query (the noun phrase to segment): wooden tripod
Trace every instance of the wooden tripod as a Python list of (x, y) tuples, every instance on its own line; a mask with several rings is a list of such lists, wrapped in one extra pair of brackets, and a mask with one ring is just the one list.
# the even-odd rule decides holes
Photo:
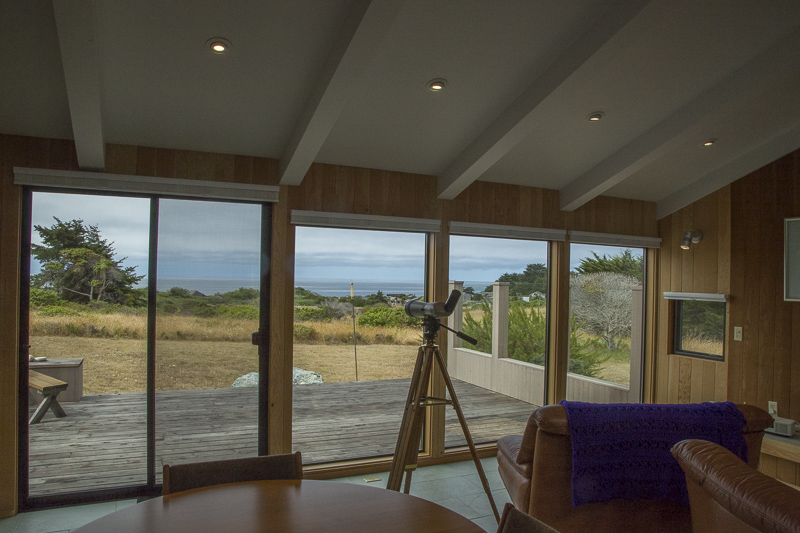
[[(409, 494), (412, 473), (417, 467), (420, 440), (422, 432), (423, 410), (430, 406), (451, 404), (456, 412), (483, 487), (495, 516), (499, 523), (499, 514), (492, 496), (490, 488), (451, 380), (439, 348), (433, 341), (441, 325), (435, 318), (425, 317), (424, 322), (426, 344), (419, 347), (418, 353), (406, 403), (387, 486), (389, 490), (399, 491), (404, 473), (405, 477), (404, 493)], [(426, 397), (432, 369), (434, 362), (439, 366), (451, 399)]]

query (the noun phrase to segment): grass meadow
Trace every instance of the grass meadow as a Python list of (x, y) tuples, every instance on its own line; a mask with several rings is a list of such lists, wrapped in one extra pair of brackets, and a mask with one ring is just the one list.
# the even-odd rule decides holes
[[(84, 357), (84, 392), (88, 394), (139, 391), (145, 391), (146, 317), (144, 313), (130, 311), (106, 313), (83, 311), (55, 316), (32, 309), (30, 319), (32, 355), (51, 359)], [(258, 329), (256, 320), (227, 317), (203, 317), (160, 314), (157, 321), (157, 388), (165, 390), (229, 387), (237, 377), (258, 370), (257, 348), (251, 344), (251, 334)], [(345, 318), (324, 322), (295, 322), (294, 366), (319, 373), (325, 382), (355, 381), (355, 358), (360, 380), (407, 378), (411, 376), (418, 346), (422, 342), (421, 329), (404, 327), (393, 328), (356, 326), (357, 345), (353, 350), (353, 321)], [(629, 379), (629, 358), (617, 355), (602, 365), (600, 378), (626, 385)]]
[[(83, 312), (66, 315), (50, 316), (31, 310), (31, 355), (52, 359), (84, 357), (84, 394), (143, 391), (146, 384), (146, 315), (137, 313), (103, 313)], [(157, 319), (157, 389), (169, 390), (229, 387), (236, 378), (258, 369), (257, 348), (251, 344), (251, 334), (258, 329), (256, 320), (217, 317), (211, 318), (164, 315)], [(330, 322), (297, 323), (314, 333), (294, 341), (294, 366), (320, 373), (325, 382), (355, 381), (355, 358), (358, 362), (358, 380), (410, 378), (422, 333), (412, 328), (357, 327), (358, 344), (353, 350), (353, 321), (335, 320)]]

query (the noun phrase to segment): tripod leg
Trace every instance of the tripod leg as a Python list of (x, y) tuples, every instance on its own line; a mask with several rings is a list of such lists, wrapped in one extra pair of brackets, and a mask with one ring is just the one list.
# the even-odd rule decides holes
[(499, 523), (500, 517), (490, 489), (489, 484), (480, 461), (465, 418), (462, 411), (454, 388), (442, 356), (437, 346), (435, 352), (436, 360), (440, 369), (450, 396), (451, 401), (460, 423), (483, 487), (488, 498), (493, 512), (496, 519)]
[(422, 419), (422, 409), (421, 400), (427, 390), (433, 358), (425, 346), (420, 346), (405, 408), (391, 469), (387, 483), (387, 489), (399, 491), (404, 471), (406, 471), (407, 479), (407, 487), (410, 482), (411, 471), (416, 467)]

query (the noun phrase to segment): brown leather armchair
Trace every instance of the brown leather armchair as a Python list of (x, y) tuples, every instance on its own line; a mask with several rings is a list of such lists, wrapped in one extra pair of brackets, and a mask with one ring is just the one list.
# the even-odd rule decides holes
[(684, 471), (686, 476), (694, 533), (715, 533), (721, 531), (728, 533), (751, 532), (787, 533), (800, 531), (800, 492), (754, 469), (725, 448), (710, 442), (699, 440), (686, 440), (678, 443), (672, 448), (672, 453)]
[[(497, 441), (497, 458), (499, 472), (513, 502), (517, 508), (535, 517), (561, 532), (576, 532), (609, 533), (642, 531), (671, 533), (692, 530), (689, 508), (668, 500), (630, 500), (616, 499), (605, 502), (591, 503), (573, 507), (571, 483), (572, 467), (572, 453), (569, 427), (565, 409), (560, 404), (538, 408), (531, 416), (523, 435), (506, 436)], [(747, 421), (743, 431), (748, 448), (749, 465), (757, 469), (764, 429), (772, 425), (773, 419), (763, 410), (751, 405), (737, 405)]]

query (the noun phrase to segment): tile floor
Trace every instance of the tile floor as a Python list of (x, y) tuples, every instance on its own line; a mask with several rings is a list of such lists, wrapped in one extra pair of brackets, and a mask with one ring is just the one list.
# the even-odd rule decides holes
[[(467, 461), (421, 468), (412, 475), (411, 494), (434, 502), (465, 516), (488, 532), (492, 533), (497, 530), (497, 525), (473, 462)], [(129, 505), (135, 505), (135, 499), (115, 502), (111, 502), (22, 513), (10, 518), (0, 520), (0, 533), (66, 533), (102, 516)], [(510, 500), (497, 471), (496, 458), (486, 458), (481, 461), (498, 509), (502, 511), (504, 503)], [(352, 476), (331, 481), (367, 484), (363, 476)], [(381, 473), (365, 477), (379, 476), (382, 480), (374, 483), (385, 486), (389, 473)]]

